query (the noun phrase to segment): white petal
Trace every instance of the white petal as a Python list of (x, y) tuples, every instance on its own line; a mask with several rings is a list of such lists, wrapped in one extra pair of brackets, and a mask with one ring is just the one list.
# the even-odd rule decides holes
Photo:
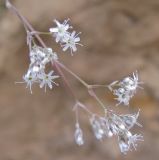
[(55, 19), (54, 21), (58, 27), (62, 25), (59, 23), (60, 22)]
[(58, 32), (58, 28), (50, 28), (49, 31), (53, 33), (56, 32)]
[(78, 36), (76, 39), (75, 37), (75, 42), (79, 42), (80, 40), (80, 38)]
[(57, 35), (56, 39), (56, 43), (58, 43), (60, 40), (60, 36)]
[(65, 48), (64, 46), (63, 51), (66, 51), (69, 47), (69, 45), (65, 45)]
[(48, 75), (49, 76), (51, 76), (52, 75), (54, 71), (50, 71)]
[(74, 37), (76, 32), (74, 30), (71, 34), (71, 37)]
[(73, 52), (77, 51), (77, 47), (74, 45), (73, 47), (72, 45)]
[(42, 81), (40, 84), (40, 88), (43, 88), (45, 84), (45, 81)]
[(51, 90), (52, 88), (52, 83), (50, 82), (48, 82), (48, 85)]

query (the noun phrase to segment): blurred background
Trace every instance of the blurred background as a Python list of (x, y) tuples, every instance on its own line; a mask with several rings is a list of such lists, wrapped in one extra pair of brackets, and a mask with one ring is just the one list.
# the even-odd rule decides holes
[[(81, 112), (80, 117), (81, 126), (84, 131), (84, 135), (86, 143), (83, 147), (78, 147), (74, 142), (75, 116), (71, 109), (74, 103), (72, 98), (59, 81), (61, 85), (46, 93), (37, 86), (33, 87), (33, 96), (23, 84), (16, 85), (14, 81), (22, 81), (22, 77), (27, 70), (29, 64), (28, 49), (26, 45), (26, 35), (23, 27), (18, 18), (4, 7), (4, 1), (0, 0), (0, 160), (86, 160), (111, 160), (115, 159), (119, 160), (123, 159), (136, 160), (157, 160), (159, 156), (159, 57), (159, 0), (44, 0), (16, 0), (12, 1), (23, 15), (25, 16), (38, 31), (46, 31), (53, 26), (53, 19), (57, 19), (61, 21), (65, 19), (70, 18), (75, 30), (82, 33), (81, 38), (81, 42), (85, 46), (78, 48), (77, 54), (71, 57), (69, 52), (63, 53), (58, 45), (50, 38), (43, 36), (44, 41), (57, 52), (62, 62), (86, 81), (91, 84), (107, 84), (115, 80), (121, 79), (136, 70), (139, 72), (140, 80), (144, 82), (144, 90), (139, 89), (136, 97), (132, 100), (129, 108), (123, 106), (111, 108), (120, 113), (134, 113), (141, 109), (141, 113), (139, 121), (143, 126), (143, 128), (135, 127), (134, 132), (143, 134), (145, 141), (139, 144), (137, 151), (129, 152), (127, 156), (121, 155), (116, 139), (107, 139), (102, 142), (96, 141), (91, 130), (87, 115)], [(70, 76), (66, 74), (69, 80), (80, 100), (87, 105), (91, 106), (94, 111), (101, 110), (94, 100), (88, 96), (87, 91), (75, 80)], [(108, 91), (99, 88), (96, 92), (106, 105), (112, 106), (116, 105)]]

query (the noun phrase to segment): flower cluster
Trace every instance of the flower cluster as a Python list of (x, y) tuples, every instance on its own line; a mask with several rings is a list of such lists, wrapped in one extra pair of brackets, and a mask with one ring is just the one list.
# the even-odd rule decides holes
[[(69, 30), (73, 28), (73, 27), (69, 25), (69, 19), (61, 23), (55, 19), (54, 22), (56, 23), (56, 27), (49, 29), (49, 32), (41, 32), (35, 31), (31, 25), (18, 11), (15, 7), (13, 7), (9, 0), (6, 0), (6, 6), (10, 9), (19, 17), (21, 21), (24, 25), (27, 35), (27, 44), (29, 48), (30, 54), (29, 52), (30, 64), (27, 73), (23, 77), (24, 82), (17, 82), (20, 83), (26, 83), (28, 89), (29, 88), (32, 94), (32, 85), (37, 82), (41, 88), (45, 87), (45, 92), (47, 85), (51, 90), (53, 87), (53, 85), (58, 85), (54, 80), (60, 76), (54, 74), (54, 71), (52, 70), (48, 73), (46, 73), (46, 67), (48, 63), (51, 63), (56, 69), (58, 73), (61, 77), (71, 92), (71, 94), (76, 102), (74, 109), (76, 112), (76, 121), (74, 137), (76, 143), (80, 146), (84, 144), (84, 139), (83, 132), (79, 124), (78, 115), (78, 107), (83, 109), (90, 115), (89, 121), (93, 131), (96, 139), (101, 140), (105, 138), (109, 138), (115, 136), (118, 138), (119, 147), (121, 152), (125, 154), (132, 149), (136, 149), (138, 141), (143, 141), (143, 136), (139, 134), (133, 134), (129, 131), (133, 128), (134, 125), (142, 126), (137, 122), (139, 116), (139, 112), (135, 114), (119, 115), (115, 114), (113, 111), (107, 110), (105, 106), (97, 96), (93, 89), (94, 89), (98, 86), (104, 86), (102, 85), (90, 85), (83, 80), (77, 75), (70, 70), (63, 64), (58, 61), (58, 56), (51, 48), (47, 48), (45, 42), (41, 39), (40, 34), (50, 35), (54, 37), (56, 42), (60, 44), (64, 51), (70, 49), (72, 54), (77, 51), (77, 45), (83, 46), (79, 43), (80, 41), (79, 33), (75, 31), (70, 32)], [(129, 102), (136, 92), (136, 88), (140, 88), (139, 84), (142, 84), (139, 81), (137, 72), (132, 76), (124, 78), (122, 81), (116, 81), (110, 84), (108, 87), (113, 93), (117, 98), (118, 104), (129, 105)], [(85, 105), (79, 102), (71, 87), (62, 71), (64, 70), (69, 73), (77, 80), (87, 88), (89, 95), (95, 99), (100, 105), (105, 112), (104, 116), (100, 116), (91, 112)], [(37, 40), (38, 42), (39, 46), (36, 43)]]
[(138, 74), (136, 70), (136, 73), (133, 73), (133, 76), (131, 76), (127, 77), (120, 81), (115, 81), (108, 86), (108, 89), (109, 87), (110, 91), (112, 91), (115, 96), (117, 96), (117, 98), (114, 98), (120, 103), (116, 104), (118, 105), (123, 103), (125, 105), (129, 105), (129, 102), (132, 97), (133, 97), (136, 92), (137, 87), (138, 88), (142, 88), (138, 85), (143, 83), (141, 82), (139, 82)]
[[(141, 127), (141, 126), (137, 121), (139, 114), (139, 112), (135, 114), (119, 115), (115, 114), (111, 111), (110, 111), (103, 117), (96, 115), (91, 115), (90, 122), (93, 131), (96, 138), (96, 139), (101, 140), (106, 137), (109, 138), (113, 136), (117, 136), (118, 138), (119, 147), (121, 152), (121, 153), (126, 154), (129, 150), (131, 151), (134, 147), (135, 151), (137, 146), (137, 141), (143, 141), (143, 137), (144, 136), (135, 134), (133, 135), (130, 131), (130, 130), (135, 124)], [(81, 129), (80, 128), (78, 123), (75, 125), (77, 126), (75, 132), (75, 140), (78, 145), (80, 145), (84, 144), (83, 134)]]
[(54, 38), (55, 36), (55, 40), (58, 44), (59, 42), (63, 48), (63, 51), (67, 51), (65, 50), (70, 49), (71, 51), (71, 55), (72, 55), (74, 54), (72, 53), (77, 51), (77, 49), (76, 45), (82, 45), (78, 42), (80, 42), (80, 38), (77, 36), (81, 33), (76, 34), (76, 32), (74, 31), (71, 33), (67, 30), (72, 29), (72, 25), (71, 27), (68, 23), (69, 19), (67, 20), (66, 20), (62, 23), (58, 22), (60, 21), (54, 20), (54, 22), (55, 22), (57, 26), (53, 28), (50, 28), (49, 30), (53, 35)]
[(21, 83), (27, 83), (27, 88), (29, 87), (32, 94), (32, 84), (35, 83), (39, 83), (40, 87), (41, 88), (45, 87), (45, 92), (47, 85), (51, 90), (53, 86), (53, 84), (58, 85), (58, 84), (54, 82), (54, 79), (58, 78), (60, 76), (54, 75), (53, 76), (53, 71), (51, 71), (47, 74), (45, 73), (45, 69), (46, 65), (50, 62), (53, 63), (53, 62), (58, 60), (57, 54), (54, 52), (53, 52), (51, 48), (44, 48), (37, 46), (35, 46), (31, 48), (30, 53), (30, 64), (27, 72), (23, 77), (24, 82)]

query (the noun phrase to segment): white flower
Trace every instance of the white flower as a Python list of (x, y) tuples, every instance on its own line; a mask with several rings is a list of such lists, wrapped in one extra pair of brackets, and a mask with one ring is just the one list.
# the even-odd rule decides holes
[(126, 154), (129, 150), (131, 151), (133, 149), (137, 150), (136, 149), (138, 140), (139, 141), (143, 141), (143, 136), (141, 135), (136, 135), (138, 134), (132, 135), (131, 132), (125, 130), (125, 132), (120, 133), (118, 137), (118, 139), (120, 150), (123, 154)]
[(69, 20), (70, 19), (66, 20), (62, 23), (58, 22), (60, 21), (54, 20), (55, 24), (56, 22), (57, 27), (53, 28), (51, 28), (49, 29), (51, 33), (53, 33), (56, 38), (56, 41), (57, 43), (63, 40), (63, 39), (68, 33), (67, 29), (68, 31), (68, 29), (73, 27), (69, 26), (68, 22)]
[(76, 127), (75, 134), (74, 135), (76, 144), (78, 144), (80, 146), (84, 144), (83, 133), (81, 129), (82, 128), (80, 128), (78, 123), (76, 123)]
[(120, 117), (122, 120), (122, 121), (128, 130), (132, 128), (135, 124), (139, 126), (140, 127), (142, 127), (142, 125), (137, 122), (137, 120), (139, 116), (139, 112), (140, 110), (135, 114), (130, 114), (124, 115), (120, 115)]
[(72, 52), (78, 51), (77, 50), (76, 44), (77, 46), (77, 44), (80, 45), (82, 44), (78, 43), (80, 40), (81, 39), (77, 36), (81, 33), (76, 34), (76, 33), (74, 30), (71, 34), (66, 36), (63, 40), (63, 45), (62, 43), (63, 51), (67, 51), (65, 50), (70, 49), (71, 50), (71, 55), (73, 55), (73, 53)]
[(43, 64), (45, 66), (47, 63), (57, 61), (58, 59), (58, 57), (55, 51), (54, 53), (53, 50), (50, 48), (45, 48), (44, 51), (45, 52), (45, 56), (42, 61), (41, 64)]
[(120, 103), (116, 104), (118, 105), (122, 103), (125, 105), (129, 105), (130, 98), (131, 98), (128, 91), (123, 88), (119, 88), (119, 89), (114, 90), (114, 95), (118, 96), (116, 97), (118, 98), (114, 98)]
[(113, 135), (113, 133), (111, 129), (110, 130), (110, 125), (108, 119), (104, 117), (100, 117), (100, 125), (102, 129), (104, 132), (105, 136), (110, 137), (114, 136)]
[(144, 141), (143, 138), (143, 136), (142, 135), (138, 135), (136, 134), (131, 136), (130, 135), (128, 143), (130, 147), (135, 149), (136, 150), (137, 145), (137, 141)]
[(52, 75), (53, 73), (53, 71), (49, 71), (51, 72), (47, 74), (44, 73), (40, 74), (38, 78), (41, 80), (40, 84), (40, 88), (41, 88), (45, 87), (45, 91), (46, 93), (46, 89), (47, 85), (51, 90), (53, 86), (52, 85), (53, 82), (55, 85), (59, 85), (53, 81), (55, 79), (60, 77), (56, 75)]
[(121, 153), (126, 154), (129, 150), (129, 145), (123, 141), (121, 140), (120, 139), (119, 146)]
[(135, 92), (138, 87), (140, 88), (142, 88), (138, 85), (143, 83), (144, 82), (139, 82), (138, 74), (136, 70), (135, 74), (134, 72), (132, 77), (127, 77), (123, 79), (120, 83), (121, 87), (122, 85), (126, 90), (130, 91)]
[(100, 122), (100, 121), (97, 120), (94, 115), (93, 115), (91, 119), (90, 120), (91, 125), (94, 132), (95, 137), (99, 140), (103, 138), (104, 134), (105, 134)]
[(26, 88), (30, 87), (29, 88), (32, 95), (32, 84), (36, 82), (37, 82), (37, 77), (34, 75), (36, 74), (34, 74), (29, 71), (28, 72), (28, 73), (23, 76), (23, 78), (24, 82), (16, 82), (19, 83), (26, 83), (27, 84)]
[(125, 78), (121, 81), (116, 81), (112, 83), (108, 86), (109, 90), (112, 91), (115, 96), (117, 96), (117, 98), (114, 98), (120, 103), (116, 104), (118, 105), (122, 103), (125, 105), (129, 105), (129, 102), (132, 97), (133, 97), (136, 92), (137, 88), (143, 88), (139, 86), (143, 82), (139, 82), (138, 74), (137, 71), (134, 73), (133, 72), (133, 76), (129, 76)]

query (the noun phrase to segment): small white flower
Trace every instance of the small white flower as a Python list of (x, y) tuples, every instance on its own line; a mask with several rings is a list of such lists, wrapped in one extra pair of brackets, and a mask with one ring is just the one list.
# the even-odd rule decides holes
[(103, 131), (104, 131), (104, 135), (108, 137), (112, 137), (113, 135), (112, 130), (111, 132), (110, 127), (108, 119), (104, 117), (100, 117), (100, 125)]
[(129, 145), (123, 141), (121, 140), (120, 139), (119, 146), (121, 153), (126, 154), (129, 150)]
[(37, 78), (36, 78), (35, 74), (34, 74), (29, 71), (28, 72), (28, 73), (23, 76), (23, 78), (24, 82), (16, 82), (19, 83), (26, 83), (27, 84), (26, 88), (29, 88), (32, 95), (32, 84), (36, 82), (37, 82)]
[(129, 102), (132, 97), (133, 97), (136, 92), (137, 88), (143, 88), (139, 86), (143, 82), (139, 82), (138, 74), (137, 71), (134, 73), (133, 72), (133, 76), (130, 76), (125, 78), (121, 81), (116, 81), (112, 83), (109, 85), (108, 86), (109, 90), (116, 96), (118, 97), (116, 98), (115, 99), (120, 103), (116, 104), (118, 105), (122, 103), (125, 105), (129, 105)]
[(82, 128), (80, 128), (78, 123), (76, 123), (76, 127), (75, 134), (74, 135), (76, 144), (78, 144), (80, 146), (84, 144), (83, 133), (81, 129)]
[(126, 90), (134, 92), (133, 91), (135, 92), (138, 87), (141, 88), (139, 85), (140, 84), (142, 84), (142, 82), (139, 82), (138, 74), (136, 70), (135, 74), (134, 72), (132, 77), (127, 77), (123, 79), (120, 83), (120, 85), (124, 87)]
[(49, 61), (55, 60), (56, 62), (58, 59), (58, 57), (56, 52), (53, 52), (52, 48), (47, 48), (48, 53), (46, 54), (48, 55), (46, 55)]
[(43, 73), (41, 73), (38, 78), (41, 80), (40, 84), (40, 88), (41, 88), (45, 87), (45, 91), (46, 93), (46, 89), (47, 85), (51, 90), (53, 86), (52, 85), (53, 82), (55, 85), (59, 85), (53, 81), (55, 79), (60, 77), (56, 75), (52, 75), (53, 73), (53, 71), (49, 71), (51, 72), (47, 74)]
[(116, 97), (115, 99), (120, 103), (116, 104), (117, 107), (119, 104), (123, 104), (122, 103), (126, 106), (128, 106), (129, 105), (130, 97), (129, 95), (125, 94), (122, 95), (123, 94), (118, 95), (117, 99)]
[(52, 34), (53, 32), (54, 37), (55, 35), (56, 41), (57, 43), (62, 41), (64, 37), (68, 34), (68, 31), (66, 31), (70, 28), (71, 28), (73, 27), (69, 26), (68, 22), (69, 20), (70, 19), (66, 20), (62, 23), (58, 22), (60, 21), (54, 20), (55, 24), (56, 22), (57, 27), (53, 28), (51, 28), (49, 29)]
[(77, 43), (78, 45), (82, 45), (78, 42), (80, 42), (80, 37), (77, 36), (81, 33), (76, 34), (76, 33), (74, 30), (71, 34), (66, 36), (63, 40), (63, 45), (62, 43), (63, 51), (67, 51), (65, 50), (70, 49), (71, 50), (71, 55), (73, 55), (73, 53), (72, 52), (78, 51), (77, 50), (77, 46), (76, 48)]
[(135, 124), (139, 126), (140, 127), (142, 127), (142, 125), (137, 122), (137, 120), (139, 116), (139, 112), (140, 110), (135, 114), (130, 114), (124, 115), (120, 115), (120, 117), (128, 130), (132, 128)]
[(103, 138), (104, 134), (105, 134), (100, 122), (101, 121), (99, 121), (94, 117), (96, 116), (92, 116), (92, 118), (90, 120), (91, 125), (94, 132), (95, 137), (99, 140)]
[(138, 134), (132, 135), (130, 131), (125, 130), (125, 132), (120, 133), (118, 137), (119, 144), (120, 150), (123, 154), (126, 154), (130, 149), (130, 151), (134, 148), (136, 150), (138, 140), (139, 141), (143, 141), (143, 136), (141, 135), (136, 135)]
[(140, 135), (135, 134), (135, 135), (130, 136), (128, 142), (128, 143), (130, 147), (135, 149), (136, 150), (137, 145), (137, 141), (144, 141), (143, 138), (143, 137), (144, 136)]

